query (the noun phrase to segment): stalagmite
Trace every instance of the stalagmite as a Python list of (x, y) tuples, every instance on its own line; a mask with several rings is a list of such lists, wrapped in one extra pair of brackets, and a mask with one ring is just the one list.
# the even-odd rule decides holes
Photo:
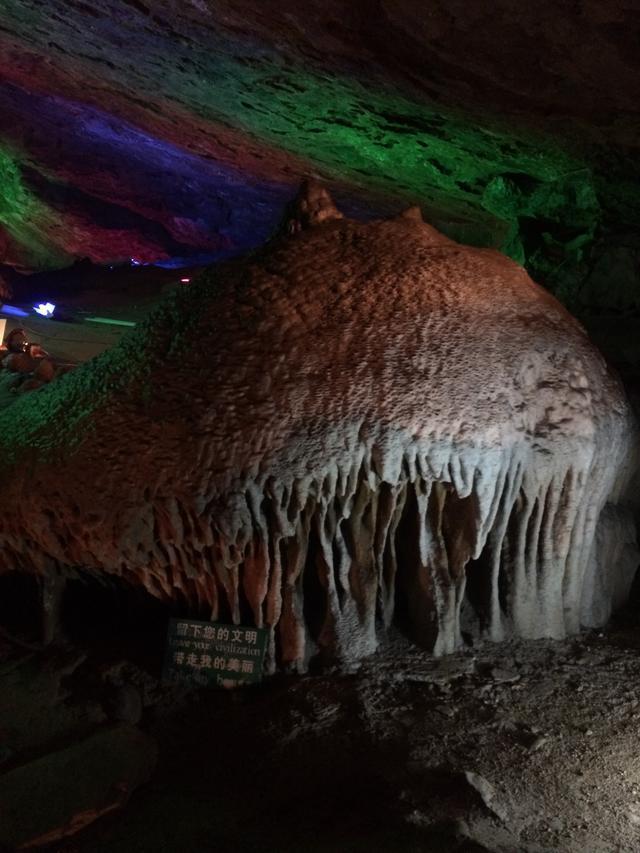
[(51, 386), (14, 404), (0, 428), (5, 507), (0, 522), (1, 570), (83, 569), (120, 575), (165, 599), (180, 596), (213, 618), (270, 627), (272, 666), (304, 669), (315, 652), (344, 661), (372, 653), (395, 615), (417, 640), (439, 654), (454, 651), (466, 631), (491, 637), (562, 637), (584, 625), (602, 624), (628, 591), (638, 560), (635, 532), (626, 496), (636, 463), (636, 431), (623, 391), (577, 322), (519, 266), (496, 252), (457, 245), (423, 222), (416, 208), (393, 220), (361, 224), (343, 218), (324, 189), (307, 183), (275, 240), (250, 258), (219, 265), (167, 302), (125, 343)]

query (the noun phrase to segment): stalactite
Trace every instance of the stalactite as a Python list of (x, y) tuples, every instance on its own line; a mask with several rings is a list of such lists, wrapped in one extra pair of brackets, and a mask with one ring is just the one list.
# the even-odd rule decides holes
[[(519, 267), (496, 253), (457, 245), (414, 216), (362, 225), (337, 216), (328, 196), (306, 187), (292, 238), (280, 236), (255, 257), (213, 270), (137, 331), (135, 340), (15, 405), (31, 424), (34, 407), (52, 405), (58, 419), (57, 444), (43, 440), (41, 432), (12, 439), (13, 421), (0, 431), (0, 469), (5, 487), (5, 510), (0, 519), (0, 568), (45, 573), (52, 563), (123, 575), (161, 598), (184, 597), (198, 614), (269, 629), (268, 669), (304, 670), (315, 654), (347, 662), (371, 654), (394, 619), (418, 642), (441, 655), (459, 647), (464, 636), (562, 637), (584, 625), (601, 625), (626, 597), (639, 559), (629, 485), (636, 470), (637, 430), (623, 391), (577, 323)], [(141, 381), (151, 383), (153, 393), (140, 398)], [(122, 377), (125, 350), (134, 361)], [(30, 502), (23, 501), (29, 476)]]

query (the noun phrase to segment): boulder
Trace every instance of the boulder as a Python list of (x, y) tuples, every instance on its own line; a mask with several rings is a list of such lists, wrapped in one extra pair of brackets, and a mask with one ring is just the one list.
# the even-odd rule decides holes
[(517, 264), (494, 250), (469, 248), (442, 236), (413, 210), (406, 216), (364, 224), (341, 217), (326, 192), (306, 184), (278, 236), (256, 255), (211, 268), (196, 283), (176, 293), (122, 344), (35, 394), (18, 400), (0, 425), (0, 470), (4, 487), (4, 510), (0, 522), (0, 570), (44, 571), (80, 566), (97, 574), (114, 573), (168, 601), (178, 596), (212, 618), (270, 628), (269, 667), (304, 669), (315, 652), (346, 662), (370, 654), (394, 616), (399, 614), (416, 640), (439, 655), (456, 649), (470, 625), (492, 639), (562, 637), (586, 624), (602, 624), (628, 589), (638, 554), (634, 536), (620, 549), (604, 528), (629, 529), (628, 487), (636, 465), (636, 427), (621, 385), (590, 342), (583, 328)]

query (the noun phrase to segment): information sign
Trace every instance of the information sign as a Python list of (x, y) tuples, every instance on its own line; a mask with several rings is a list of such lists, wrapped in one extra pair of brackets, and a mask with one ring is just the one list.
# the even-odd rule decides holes
[(230, 625), (187, 619), (171, 619), (168, 627), (166, 652), (162, 680), (201, 686), (235, 686), (240, 683), (250, 683), (260, 681), (263, 674), (263, 665), (268, 633), (268, 629)]

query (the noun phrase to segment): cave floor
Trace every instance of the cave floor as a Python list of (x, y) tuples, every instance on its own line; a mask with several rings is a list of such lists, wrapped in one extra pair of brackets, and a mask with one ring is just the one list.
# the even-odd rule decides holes
[[(45, 775), (49, 755), (57, 755), (57, 786), (73, 785), (58, 769), (65, 750), (98, 732), (130, 738), (142, 731), (157, 763), (149, 779), (119, 808), (76, 834), (42, 847), (50, 853), (182, 853), (186, 851), (260, 851), (270, 853), (345, 851), (502, 851), (606, 853), (640, 850), (640, 635), (632, 618), (626, 616), (602, 632), (589, 632), (568, 640), (483, 644), (437, 661), (395, 632), (375, 654), (351, 673), (323, 672), (302, 677), (278, 676), (253, 687), (234, 690), (193, 690), (159, 683), (162, 648), (152, 649), (129, 639), (82, 647), (68, 643), (39, 651), (19, 647), (5, 637), (0, 644), (0, 792), (16, 767), (35, 766)], [(34, 835), (38, 816), (24, 810), (21, 843)], [(98, 778), (102, 768), (88, 761), (87, 778)], [(108, 699), (116, 684), (127, 700)]]

